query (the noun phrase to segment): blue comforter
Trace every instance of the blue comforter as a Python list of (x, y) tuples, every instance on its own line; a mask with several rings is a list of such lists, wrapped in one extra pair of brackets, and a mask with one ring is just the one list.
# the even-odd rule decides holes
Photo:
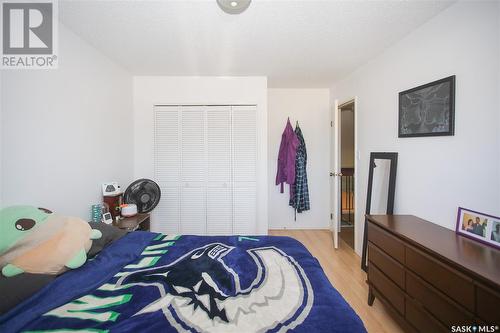
[(177, 331), (202, 332), (282, 332), (290, 329), (299, 332), (366, 332), (361, 320), (329, 282), (318, 262), (299, 242), (287, 237), (239, 236), (221, 237), (173, 236), (143, 232), (133, 232), (112, 244), (81, 268), (66, 273), (47, 286), (35, 295), (0, 318), (0, 332), (31, 331), (140, 332), (173, 332)]

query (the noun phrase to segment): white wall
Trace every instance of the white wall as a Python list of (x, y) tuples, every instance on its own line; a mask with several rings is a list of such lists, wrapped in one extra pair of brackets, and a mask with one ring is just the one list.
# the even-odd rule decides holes
[[(374, 151), (394, 151), (399, 153), (395, 213), (414, 214), (450, 229), (454, 228), (458, 205), (500, 216), (500, 141), (499, 64), (500, 60), (499, 43), (499, 11), (497, 2), (459, 2), (439, 14), (378, 57), (332, 87), (332, 98), (342, 101), (357, 95), (358, 142), (361, 158), (358, 164), (358, 179), (356, 190), (360, 198), (356, 213), (358, 226), (362, 223), (366, 198), (369, 152)], [(450, 75), (456, 75), (456, 115), (455, 136), (398, 139), (398, 92)], [(356, 249), (360, 251), (362, 235), (358, 227)]]
[[(241, 104), (256, 104), (258, 111), (258, 144), (257, 157), (258, 161), (257, 168), (257, 215), (258, 233), (266, 234), (268, 229), (267, 196), (267, 186), (268, 182), (267, 171), (267, 78), (263, 77), (181, 77), (139, 76), (134, 78), (134, 111), (135, 153), (134, 174), (136, 179), (144, 177), (154, 179), (154, 132), (153, 105), (158, 104), (226, 105)], [(152, 229), (156, 230), (158, 221), (152, 220)]]
[(90, 205), (101, 202), (100, 187), (102, 182), (117, 180), (125, 187), (132, 180), (132, 157), (128, 157), (133, 149), (132, 130), (132, 80), (130, 75), (62, 25), (59, 25), (59, 43), (60, 47), (59, 68), (55, 70), (11, 70), (3, 72), (1, 92), (2, 100), (2, 123), (1, 132), (2, 154), (2, 192), (4, 205), (19, 204), (28, 204), (46, 207), (65, 214), (79, 216), (86, 219), (90, 218)]
[[(329, 228), (330, 215), (329, 206), (330, 187), (329, 182), (330, 154), (329, 150), (330, 130), (330, 93), (328, 89), (268, 89), (268, 134), (269, 140), (268, 144), (269, 202), (269, 229), (280, 229), (284, 228), (297, 229), (306, 229)], [(294, 210), (288, 205), (289, 195), (289, 189), (287, 185), (284, 194), (280, 194), (280, 186), (275, 186), (275, 180), (277, 169), (277, 161), (282, 134), (289, 116), (294, 128), (297, 120), (303, 133), (308, 154), (307, 169), (309, 192), (311, 204), (311, 210), (296, 215), (298, 220), (294, 221)]]

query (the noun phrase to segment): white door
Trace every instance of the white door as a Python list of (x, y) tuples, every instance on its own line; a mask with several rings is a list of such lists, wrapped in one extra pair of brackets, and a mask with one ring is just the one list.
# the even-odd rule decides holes
[(256, 215), (257, 189), (256, 185), (257, 175), (257, 111), (256, 106), (232, 106), (232, 113), (233, 169), (233, 234), (256, 234)]
[(176, 234), (180, 232), (180, 208), (181, 202), (180, 198), (181, 172), (181, 154), (180, 143), (181, 139), (180, 130), (181, 109), (177, 106), (156, 106), (154, 110), (154, 120), (155, 124), (154, 137), (154, 177), (161, 189), (161, 199), (157, 207), (153, 212), (153, 220), (162, 222), (156, 226), (156, 231), (168, 234)]
[(338, 248), (338, 235), (340, 231), (341, 211), (340, 189), (341, 183), (341, 140), (340, 112), (337, 101), (335, 101), (331, 114), (331, 151), (330, 176), (330, 185), (331, 191), (330, 195), (331, 219), (331, 224), (333, 236), (334, 247)]
[(154, 212), (155, 230), (165, 233), (195, 234), (199, 235), (256, 234), (257, 216), (257, 106), (155, 106), (155, 140), (154, 177), (159, 184), (162, 192), (160, 203)]
[(207, 217), (207, 234), (216, 235), (225, 235), (232, 234), (233, 230), (232, 178), (232, 162), (231, 111), (231, 106), (210, 106), (206, 108), (207, 130)]
[(182, 177), (181, 182), (181, 194), (180, 231), (183, 234), (194, 234), (201, 235), (206, 234), (207, 229), (206, 220), (206, 189), (207, 173), (206, 162), (207, 158), (206, 145), (206, 129), (205, 112), (203, 106), (191, 106), (187, 107), (182, 107), (181, 132), (181, 173)]

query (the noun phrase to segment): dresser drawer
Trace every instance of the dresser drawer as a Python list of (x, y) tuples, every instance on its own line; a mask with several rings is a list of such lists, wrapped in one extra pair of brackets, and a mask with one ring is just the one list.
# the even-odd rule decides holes
[(368, 256), (370, 264), (373, 264), (401, 288), (404, 289), (405, 278), (405, 274), (403, 266), (396, 261), (387, 254), (382, 251), (376, 246), (370, 242), (368, 244)]
[(434, 318), (420, 305), (410, 299), (406, 299), (406, 311), (405, 318), (418, 332), (425, 333), (448, 333), (451, 331), (441, 324)]
[(378, 269), (373, 265), (368, 265), (368, 281), (378, 292), (382, 297), (394, 307), (394, 309), (402, 315), (404, 315), (404, 295), (402, 290), (393, 282), (387, 277)]
[(472, 280), (461, 273), (431, 257), (421, 251), (407, 245), (405, 253), (406, 266), (429, 283), (449, 297), (453, 299), (470, 311), (474, 312), (475, 297), (474, 296), (474, 286)]
[(487, 325), (493, 324), (496, 325), (500, 325), (500, 294), (484, 286), (478, 285), (476, 289), (476, 308), (477, 306), (476, 312), (477, 316), (484, 320)]
[(449, 327), (460, 324), (469, 325), (474, 322), (472, 313), (467, 312), (466, 310), (458, 306), (448, 299), (438, 291), (420, 278), (412, 273), (408, 272), (406, 274), (406, 290), (407, 294), (414, 298), (445, 325)]
[(377, 246), (392, 257), (401, 263), (404, 263), (404, 251), (405, 251), (403, 243), (399, 239), (385, 231), (371, 222), (368, 222), (368, 240)]

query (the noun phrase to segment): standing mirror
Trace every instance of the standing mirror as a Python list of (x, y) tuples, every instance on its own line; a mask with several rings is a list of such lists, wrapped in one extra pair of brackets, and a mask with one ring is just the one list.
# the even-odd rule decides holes
[[(366, 215), (380, 215), (393, 214), (396, 176), (398, 153), (378, 152), (372, 152), (370, 155), (370, 163), (367, 194), (366, 211)], [(366, 272), (367, 270), (367, 221), (365, 217), (363, 237), (361, 268)]]

